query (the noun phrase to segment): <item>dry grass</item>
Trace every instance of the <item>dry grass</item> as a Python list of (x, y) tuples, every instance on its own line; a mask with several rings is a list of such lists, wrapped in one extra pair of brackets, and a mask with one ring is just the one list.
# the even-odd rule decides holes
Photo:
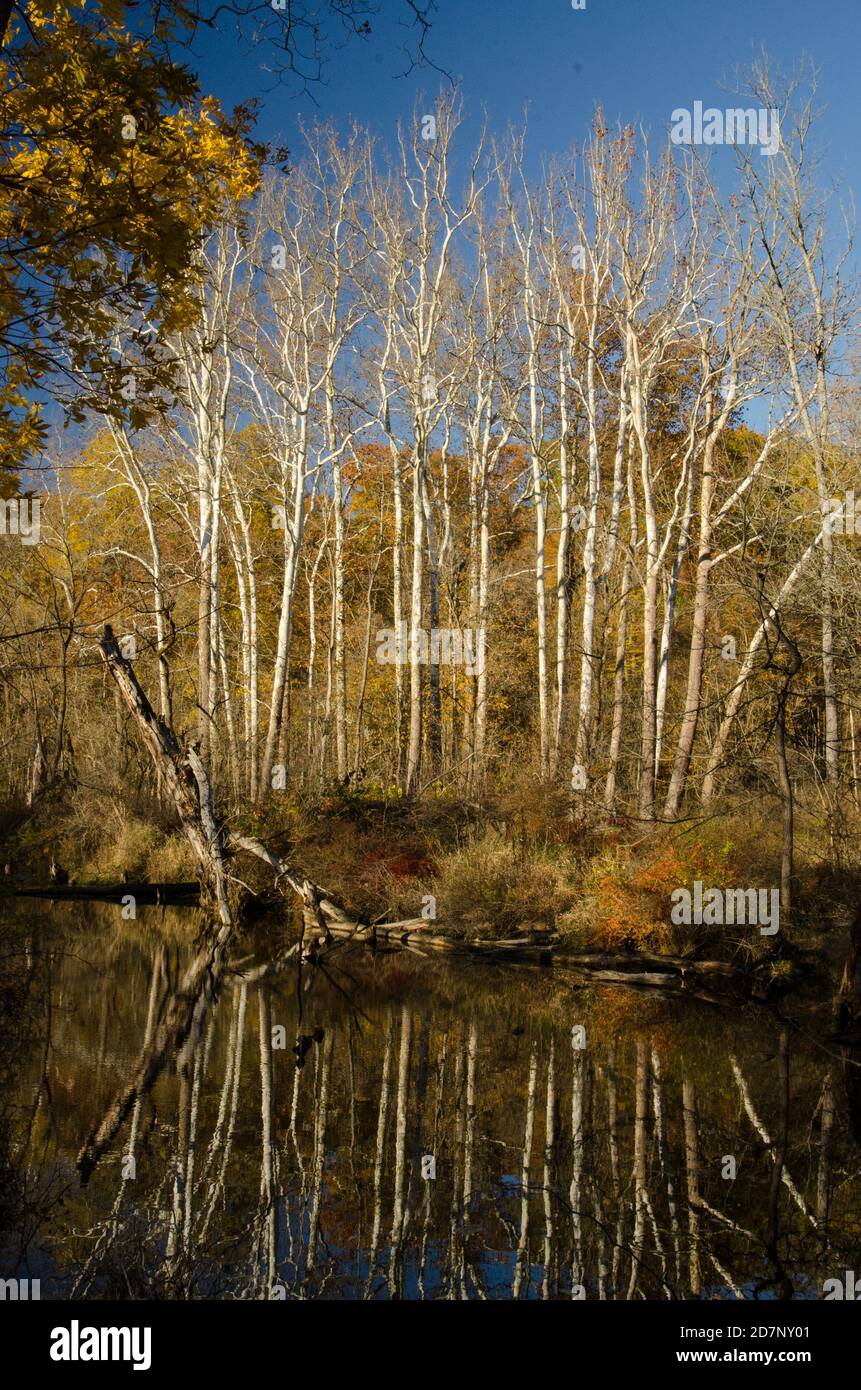
[(197, 874), (191, 850), (182, 833), (166, 833), (133, 817), (119, 823), (113, 834), (101, 839), (80, 865), (79, 876), (82, 881), (118, 881), (124, 871), (134, 880), (170, 882), (195, 880)]
[(487, 831), (463, 847), (440, 855), (433, 888), (437, 901), (437, 915), (440, 921), (472, 937), (504, 937), (520, 929), (553, 929), (559, 916), (570, 907), (574, 892), (572, 881), (573, 861), (563, 848), (517, 848), (496, 833)]

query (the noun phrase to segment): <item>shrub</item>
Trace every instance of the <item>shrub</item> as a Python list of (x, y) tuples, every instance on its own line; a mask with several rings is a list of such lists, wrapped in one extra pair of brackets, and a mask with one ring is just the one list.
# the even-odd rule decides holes
[(595, 895), (596, 904), (593, 924), (594, 944), (670, 952), (692, 951), (704, 942), (709, 929), (699, 928), (695, 939), (689, 927), (678, 927), (670, 921), (671, 895), (679, 887), (690, 887), (696, 878), (713, 887), (729, 886), (739, 882), (738, 867), (731, 855), (731, 845), (726, 839), (720, 847), (709, 837), (657, 833), (650, 842), (616, 848), (593, 861), (587, 879), (587, 885)]

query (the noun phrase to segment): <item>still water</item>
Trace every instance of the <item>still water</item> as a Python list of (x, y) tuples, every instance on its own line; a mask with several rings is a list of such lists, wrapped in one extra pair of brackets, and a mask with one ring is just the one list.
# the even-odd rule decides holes
[(4, 910), (0, 952), (0, 1089), (0, 1277), (41, 1279), (41, 1298), (540, 1299), (816, 1298), (861, 1265), (861, 1126), (852, 1118), (858, 1060), (828, 1041), (829, 1012), (727, 1008), (661, 999), (642, 991), (591, 986), (560, 970), (429, 958), (344, 945), (322, 970), (282, 958), (292, 936), (287, 924), (244, 938), (184, 1048), (170, 1057), (135, 1101), (84, 1185), (75, 1160), (148, 1050), (191, 952), (198, 921), (195, 911), (145, 908), (129, 923), (111, 905), (29, 903)]

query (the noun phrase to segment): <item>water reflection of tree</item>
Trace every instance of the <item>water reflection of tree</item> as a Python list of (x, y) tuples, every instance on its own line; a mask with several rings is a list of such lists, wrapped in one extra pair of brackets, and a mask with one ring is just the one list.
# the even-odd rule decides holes
[[(362, 959), (355, 965), (364, 1015), (352, 1013), (342, 993), (317, 974), (298, 1014), (295, 973), (277, 957), (230, 970), (206, 1017), (147, 1095), (142, 1093), (85, 1191), (76, 1190), (63, 1223), (31, 1236), (49, 1246), (65, 1290), (84, 1296), (450, 1298), (635, 1298), (746, 1297), (811, 1292), (858, 1261), (858, 1156), (827, 1052), (763, 1021), (695, 1015), (618, 1027), (607, 995), (573, 995), (565, 985), (546, 986), (542, 1009), (512, 985), (501, 1009), (497, 979), (467, 994), (439, 968), (431, 994), (415, 991), (394, 961), (376, 961), (372, 989)], [(107, 1099), (104, 1086), (86, 1088), (86, 1077), (117, 1054), (130, 1062), (152, 1040), (175, 974), (166, 947), (126, 941), (121, 972), (102, 971), (100, 1000), (81, 989), (82, 963), (64, 961), (52, 982), (51, 1047), (32, 1059), (27, 1094), (42, 1098), (21, 1117), (29, 1146), (19, 1159), (29, 1175), (50, 1134), (64, 1170)], [(571, 1011), (587, 1021), (588, 1047), (571, 1047)], [(126, 1002), (104, 1023), (100, 1005), (119, 986)], [(290, 1045), (299, 1034), (313, 1041), (300, 1067)], [(720, 1177), (728, 1154), (739, 1166), (734, 1182)], [(421, 1176), (424, 1155), (435, 1158), (436, 1178)], [(287, 1049), (272, 1047), (276, 1026), (286, 1029)]]

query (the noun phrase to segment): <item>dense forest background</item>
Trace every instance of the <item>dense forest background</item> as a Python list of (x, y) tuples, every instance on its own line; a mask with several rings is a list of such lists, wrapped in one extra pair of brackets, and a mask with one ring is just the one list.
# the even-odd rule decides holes
[[(0, 553), (0, 705), (3, 715), (2, 798), (23, 859), (66, 841), (65, 858), (98, 873), (183, 871), (182, 849), (170, 843), (172, 808), (100, 659), (96, 640), (109, 623), (162, 720), (195, 744), (228, 816), (305, 846), (332, 873), (382, 811), (357, 867), (368, 905), (447, 861), (451, 900), (494, 880), (476, 920), (563, 910), (572, 852), (596, 857), (610, 936), (632, 932), (630, 863), (646, 875), (633, 886), (653, 899), (698, 873), (735, 884), (780, 883), (788, 923), (800, 871), (808, 888), (857, 857), (858, 711), (853, 676), (859, 634), (855, 494), (858, 440), (857, 301), (844, 208), (817, 183), (815, 95), (805, 70), (786, 82), (762, 62), (737, 105), (780, 112), (778, 151), (766, 158), (755, 144), (723, 151), (719, 181), (709, 149), (676, 146), (596, 116), (581, 143), (533, 184), (525, 172), (526, 131), (491, 132), (467, 149), (456, 92), (419, 107), (389, 149), (362, 130), (310, 124), (302, 149), (274, 156), (251, 139), (252, 112), (226, 115), (162, 49), (188, 19), (174, 6), (145, 34), (129, 26), (128, 6), (104, 4), (85, 18), (34, 5), (6, 48), (3, 300), (5, 536)], [(31, 85), (65, 43), (79, 64), (51, 67), (53, 90)], [(98, 110), (81, 77), (104, 74)]]

